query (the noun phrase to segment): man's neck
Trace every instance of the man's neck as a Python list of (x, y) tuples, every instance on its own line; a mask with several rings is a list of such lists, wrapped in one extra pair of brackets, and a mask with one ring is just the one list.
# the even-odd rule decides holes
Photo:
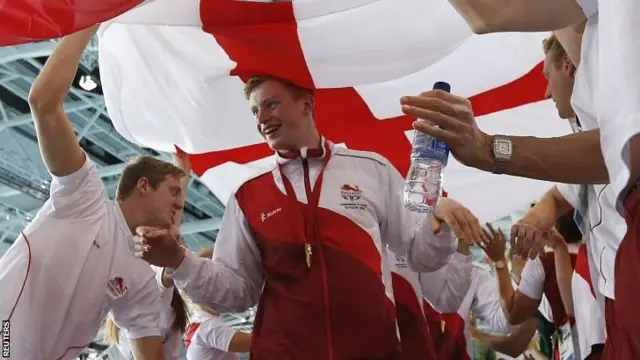
[(139, 214), (138, 213), (131, 202), (126, 200), (119, 200), (117, 202), (121, 210), (128, 227), (133, 234), (135, 234), (136, 228), (142, 224)]
[(296, 148), (279, 151), (281, 154), (289, 152), (293, 152), (298, 151), (304, 148), (313, 149), (317, 149), (321, 147), (321, 136), (316, 132), (312, 135), (310, 135), (308, 139), (299, 143)]

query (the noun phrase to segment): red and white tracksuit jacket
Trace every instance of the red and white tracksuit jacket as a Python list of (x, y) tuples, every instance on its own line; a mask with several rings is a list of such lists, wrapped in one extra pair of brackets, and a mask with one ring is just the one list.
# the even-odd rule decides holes
[(435, 271), (447, 263), (457, 244), (449, 228), (435, 235), (426, 216), (405, 210), (402, 198), (403, 178), (385, 158), (373, 153), (344, 149), (324, 141), (318, 157), (311, 157), (312, 150), (302, 149), (300, 157), (289, 159), (276, 154), (277, 162), (272, 170), (259, 174), (242, 184), (229, 201), (223, 217), (213, 260), (198, 258), (189, 252), (178, 269), (166, 273), (182, 289), (197, 302), (220, 312), (240, 312), (258, 303), (253, 336), (252, 359), (399, 359), (393, 291), (384, 285), (390, 283), (390, 269), (386, 257), (386, 246), (396, 254), (407, 256), (408, 264), (417, 272)]

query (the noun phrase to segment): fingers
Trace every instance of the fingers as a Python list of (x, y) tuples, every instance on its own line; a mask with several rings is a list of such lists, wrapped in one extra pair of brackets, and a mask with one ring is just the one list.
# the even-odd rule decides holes
[(431, 96), (424, 96), (406, 96), (402, 98), (400, 102), (403, 108), (412, 108), (416, 109), (427, 110), (431, 112), (438, 113), (452, 117), (456, 117), (457, 113), (455, 108), (456, 104), (446, 100)]
[(134, 256), (139, 257), (137, 258), (142, 258), (149, 249), (149, 246), (145, 244), (144, 243), (142, 238), (138, 236), (135, 237), (134, 248)]
[(412, 127), (416, 130), (428, 135), (442, 140), (447, 143), (452, 142), (456, 140), (456, 135), (437, 126), (429, 123), (429, 122), (421, 120), (413, 121)]
[(440, 233), (441, 229), (441, 221), (432, 214), (431, 215), (430, 213), (429, 218), (434, 234), (436, 234)]
[(158, 229), (154, 227), (144, 226), (140, 226), (136, 228), (136, 234), (140, 236), (144, 236), (145, 234)]
[(405, 96), (400, 99), (401, 104), (406, 104), (413, 105), (422, 104), (428, 100), (438, 100), (444, 103), (452, 104), (457, 105), (461, 105), (470, 106), (470, 103), (468, 99), (455, 95), (451, 93), (440, 90), (429, 90), (424, 92), (423, 92), (417, 96)]

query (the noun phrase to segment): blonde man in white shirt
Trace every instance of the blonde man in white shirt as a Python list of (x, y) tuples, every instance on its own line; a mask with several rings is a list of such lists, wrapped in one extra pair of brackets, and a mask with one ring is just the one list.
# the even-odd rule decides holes
[(0, 319), (10, 322), (11, 340), (8, 358), (16, 360), (69, 360), (74, 358), (94, 339), (104, 318), (110, 310), (116, 323), (127, 332), (133, 354), (137, 360), (164, 360), (160, 327), (160, 296), (150, 265), (133, 256), (134, 232), (137, 226), (145, 225), (170, 228), (173, 215), (182, 205), (180, 182), (185, 173), (173, 165), (148, 157), (139, 158), (127, 166), (123, 172), (117, 192), (117, 201), (111, 201), (95, 165), (79, 145), (71, 123), (63, 108), (64, 100), (75, 77), (81, 55), (98, 27), (93, 27), (62, 39), (33, 84), (29, 98), (43, 160), (52, 177), (50, 197), (0, 261)]

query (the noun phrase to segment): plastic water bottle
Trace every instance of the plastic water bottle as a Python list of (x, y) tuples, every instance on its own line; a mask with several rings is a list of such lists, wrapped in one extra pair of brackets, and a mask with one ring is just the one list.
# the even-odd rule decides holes
[[(449, 151), (449, 147), (442, 141), (415, 130), (412, 146), (411, 161), (411, 166), (406, 178), (404, 189), (404, 206), (412, 211), (423, 213), (428, 213), (434, 211), (441, 195), (443, 180), (443, 173), (448, 161)], [(450, 92), (450, 84), (443, 82), (436, 82), (432, 88)]]

